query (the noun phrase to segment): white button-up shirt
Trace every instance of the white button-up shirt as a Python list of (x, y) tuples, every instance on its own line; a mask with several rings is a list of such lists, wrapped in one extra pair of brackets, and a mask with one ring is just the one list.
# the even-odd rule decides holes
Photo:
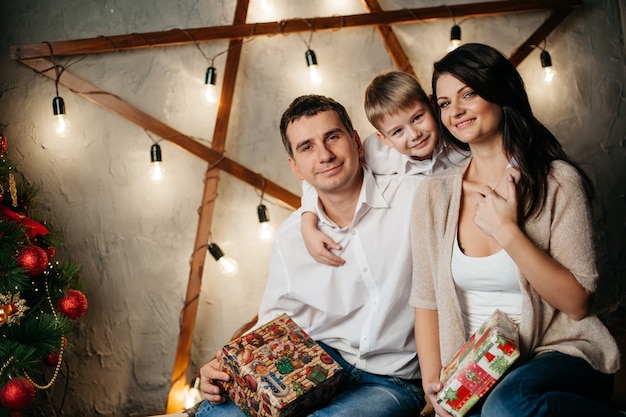
[(259, 323), (266, 322), (285, 312), (314, 339), (321, 341), (338, 350), (346, 360), (358, 368), (371, 373), (411, 379), (419, 377), (413, 332), (414, 310), (408, 303), (410, 293), (412, 266), (409, 233), (410, 210), (415, 189), (424, 176), (379, 176), (375, 178), (368, 169), (364, 169), (364, 179), (352, 224), (341, 229), (326, 216), (318, 203), (314, 211), (319, 219), (318, 228), (342, 246), (336, 253), (346, 261), (341, 267), (333, 267), (315, 262), (307, 252), (301, 233), (301, 208), (293, 213), (283, 224), (275, 236), (269, 274), (259, 313)]

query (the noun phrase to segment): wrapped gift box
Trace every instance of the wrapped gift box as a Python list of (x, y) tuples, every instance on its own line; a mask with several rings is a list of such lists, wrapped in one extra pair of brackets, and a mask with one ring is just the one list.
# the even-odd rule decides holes
[(232, 341), (223, 348), (221, 369), (230, 375), (230, 381), (221, 385), (234, 403), (238, 405), (246, 416), (255, 417), (275, 416), (290, 417), (305, 415), (327, 403), (334, 394), (342, 370), (341, 366), (293, 321), (287, 315), (283, 314), (270, 322)]
[(496, 310), (492, 315), (470, 338), (442, 370), (440, 380), (444, 386), (437, 396), (437, 402), (453, 416), (458, 417), (464, 416), (475, 403), (485, 394), (513, 363), (519, 356), (519, 339), (518, 326), (503, 312)]

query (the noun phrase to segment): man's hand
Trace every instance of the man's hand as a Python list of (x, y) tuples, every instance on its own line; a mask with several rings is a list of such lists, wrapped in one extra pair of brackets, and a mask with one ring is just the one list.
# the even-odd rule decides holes
[(204, 398), (213, 404), (220, 404), (225, 402), (225, 398), (222, 394), (221, 388), (215, 384), (215, 381), (229, 381), (230, 378), (228, 374), (219, 370), (220, 365), (219, 365), (222, 354), (222, 352), (218, 351), (216, 358), (203, 366), (200, 371), (200, 389)]

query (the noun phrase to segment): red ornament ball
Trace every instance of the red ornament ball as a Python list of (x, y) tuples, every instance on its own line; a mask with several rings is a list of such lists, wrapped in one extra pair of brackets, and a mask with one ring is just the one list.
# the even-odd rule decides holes
[(71, 289), (67, 291), (64, 297), (59, 300), (57, 306), (59, 311), (66, 316), (71, 319), (77, 319), (83, 316), (86, 312), (88, 305), (87, 299), (85, 295), (81, 292), (77, 290)]
[(0, 391), (0, 403), (7, 409), (11, 411), (20, 411), (24, 410), (32, 405), (35, 399), (35, 389), (31, 382), (23, 377), (17, 377), (9, 380)]
[(57, 365), (59, 361), (60, 353), (59, 351), (56, 352), (48, 354), (44, 357), (44, 363), (49, 366), (53, 367)]
[(48, 354), (43, 358), (43, 362), (47, 365), (52, 367), (56, 366), (59, 362), (61, 355), (61, 350), (65, 350), (65, 349), (67, 345), (67, 338), (63, 335), (60, 350)]
[(35, 245), (31, 245), (20, 250), (17, 260), (20, 265), (32, 276), (40, 275), (46, 268), (48, 264), (48, 256), (45, 250)]
[(48, 246), (45, 250), (46, 253), (49, 261), (55, 256), (56, 252), (55, 248), (52, 246)]

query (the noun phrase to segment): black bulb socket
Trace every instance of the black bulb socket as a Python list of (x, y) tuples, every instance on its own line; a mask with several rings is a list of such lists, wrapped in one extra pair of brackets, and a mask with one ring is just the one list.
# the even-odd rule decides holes
[(306, 63), (307, 61), (307, 66), (317, 65), (317, 61), (316, 56), (314, 51), (310, 49), (308, 49), (305, 53)]
[(543, 68), (547, 67), (551, 67), (552, 65), (551, 57), (549, 53), (545, 50), (541, 52), (540, 56), (541, 64)]
[(450, 38), (451, 42), (453, 40), (460, 41), (461, 39), (461, 30), (460, 26), (455, 24), (451, 29), (451, 34)]
[(223, 257), (225, 255), (224, 254), (221, 249), (217, 244), (211, 243), (208, 246), (208, 250), (213, 257), (216, 261)]
[(155, 143), (151, 147), (150, 151), (151, 157), (151, 162), (162, 162), (162, 158), (161, 149), (160, 145), (159, 145)]
[(209, 84), (214, 85), (216, 84), (216, 68), (212, 66), (208, 67), (206, 72), (205, 79), (205, 84)]
[(261, 223), (268, 222), (269, 220), (269, 213), (267, 208), (264, 204), (260, 204), (257, 208), (257, 212), (259, 221)]
[(59, 96), (56, 96), (53, 100), (52, 104), (53, 108), (53, 114), (56, 116), (61, 115), (65, 115), (65, 106), (63, 98)]

